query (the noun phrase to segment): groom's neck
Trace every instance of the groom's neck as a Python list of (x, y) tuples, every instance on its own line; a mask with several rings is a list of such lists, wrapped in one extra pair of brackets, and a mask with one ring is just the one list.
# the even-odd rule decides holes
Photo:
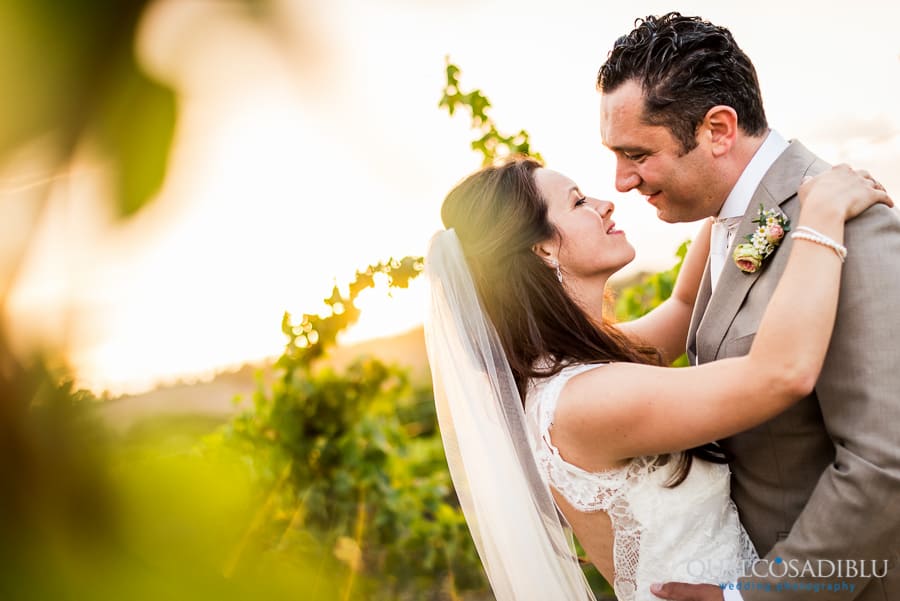
[(722, 179), (726, 184), (721, 201), (722, 205), (748, 165), (767, 137), (769, 129), (764, 134), (757, 136), (750, 136), (740, 133), (728, 154), (726, 166), (720, 172)]
[(768, 135), (769, 131), (767, 128), (766, 132), (759, 136), (738, 135), (732, 150), (732, 177), (730, 182), (731, 188), (735, 185), (743, 172), (763, 143)]

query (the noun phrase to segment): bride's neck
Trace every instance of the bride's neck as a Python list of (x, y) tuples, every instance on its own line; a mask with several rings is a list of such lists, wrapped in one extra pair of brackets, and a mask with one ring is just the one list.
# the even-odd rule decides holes
[(606, 284), (609, 277), (603, 276), (598, 276), (589, 280), (573, 280), (564, 284), (567, 292), (570, 296), (582, 309), (593, 322), (598, 325), (603, 324), (603, 309), (605, 296)]

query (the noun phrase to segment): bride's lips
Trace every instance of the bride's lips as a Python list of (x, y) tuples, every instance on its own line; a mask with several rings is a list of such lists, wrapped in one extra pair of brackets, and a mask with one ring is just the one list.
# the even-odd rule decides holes
[(615, 229), (615, 222), (610, 222), (607, 230), (606, 233), (608, 235), (624, 234), (624, 231)]

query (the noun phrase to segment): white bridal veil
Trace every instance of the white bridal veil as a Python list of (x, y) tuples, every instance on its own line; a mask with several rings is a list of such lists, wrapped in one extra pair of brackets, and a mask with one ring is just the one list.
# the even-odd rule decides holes
[(481, 306), (456, 233), (451, 229), (439, 232), (431, 240), (425, 263), (425, 273), (430, 289), (425, 327), (426, 343), (433, 380), (436, 409), (449, 468), (469, 528), (497, 601), (594, 601), (594, 597), (580, 567), (549, 490), (537, 467), (526, 427), (523, 406), (497, 334)]

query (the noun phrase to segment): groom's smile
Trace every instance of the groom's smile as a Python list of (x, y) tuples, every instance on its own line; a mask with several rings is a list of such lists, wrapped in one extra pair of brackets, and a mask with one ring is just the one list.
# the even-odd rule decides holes
[(644, 96), (640, 86), (635, 81), (629, 81), (601, 97), (601, 132), (603, 143), (616, 154), (615, 186), (617, 190), (624, 193), (635, 189), (643, 195), (648, 203), (655, 208), (660, 219), (669, 222), (685, 222), (694, 221), (717, 213), (727, 193), (722, 194), (720, 182), (707, 142), (698, 132), (698, 145), (687, 152), (667, 127), (648, 123), (644, 116)]
[(645, 198), (648, 203), (655, 207), (657, 206), (657, 202), (660, 192), (653, 193), (644, 193)]

